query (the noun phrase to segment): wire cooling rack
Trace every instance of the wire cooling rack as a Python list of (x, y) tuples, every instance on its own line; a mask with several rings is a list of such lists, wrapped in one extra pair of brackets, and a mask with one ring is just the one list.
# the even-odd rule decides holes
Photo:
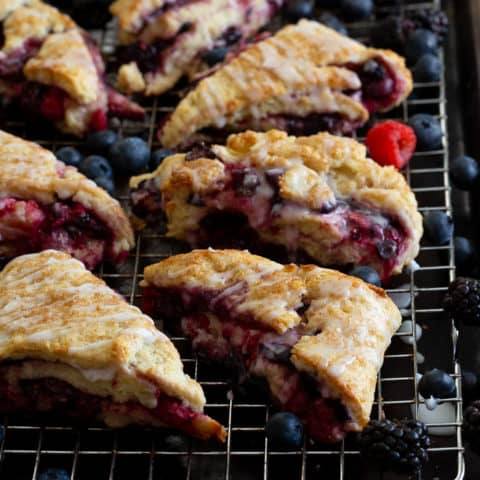
[[(5, 435), (0, 447), (0, 479), (5, 480), (35, 480), (42, 470), (52, 467), (65, 468), (75, 480), (149, 479), (248, 480), (281, 478), (289, 480), (330, 479), (398, 478), (376, 473), (364, 465), (352, 437), (335, 446), (319, 445), (306, 439), (302, 448), (295, 451), (275, 451), (269, 446), (263, 427), (273, 411), (262, 394), (250, 391), (244, 392), (231, 387), (229, 373), (196, 360), (185, 337), (172, 337), (182, 356), (186, 371), (201, 383), (207, 398), (206, 412), (224, 424), (229, 434), (225, 445), (186, 439), (173, 432), (145, 429), (129, 429), (116, 431), (99, 426), (88, 427), (35, 416), (11, 416), (4, 418)], [(451, 421), (427, 424), (431, 428), (449, 428), (451, 435), (433, 437), (429, 463), (419, 478), (433, 480), (462, 479), (464, 475), (461, 433), (462, 409), (460, 371), (454, 359), (456, 333), (451, 322), (442, 316), (441, 301), (449, 281), (454, 278), (453, 246), (433, 247), (423, 242), (418, 259), (419, 269), (410, 269), (396, 288), (388, 290), (390, 294), (402, 294), (404, 302), (403, 317), (413, 323), (412, 332), (396, 333), (379, 376), (372, 417), (381, 418), (384, 412), (387, 418), (417, 417), (423, 402), (419, 400), (415, 379), (418, 372), (427, 368), (438, 367), (450, 372), (457, 384), (457, 396), (448, 400), (453, 410)], [(388, 114), (388, 118), (407, 121), (413, 113), (429, 113), (438, 117), (444, 130), (442, 150), (416, 153), (404, 173), (417, 197), (421, 212), (440, 210), (451, 213), (448, 171), (449, 146), (446, 125), (447, 116), (445, 76), (439, 83), (415, 84), (414, 94), (398, 108)], [(125, 265), (116, 268), (104, 265), (98, 274), (132, 303), (139, 305), (141, 292), (139, 286), (144, 266), (187, 249), (162, 235), (163, 225), (155, 230), (146, 230), (137, 236), (136, 246)], [(154, 149), (159, 146), (155, 137), (156, 125), (160, 118), (171, 110), (176, 101), (174, 96), (144, 101), (147, 112), (145, 122), (112, 122), (120, 135), (142, 135)], [(78, 141), (66, 138), (51, 130), (41, 131), (21, 121), (8, 120), (1, 126), (13, 133), (35, 141), (53, 150), (65, 145), (81, 145)], [(113, 61), (115, 27), (111, 25), (104, 31), (94, 33), (109, 61)], [(402, 10), (439, 7), (440, 1), (429, 2), (400, 1)], [(351, 35), (363, 40), (370, 23), (349, 25)], [(128, 204), (127, 189), (119, 181), (118, 196), (124, 206)], [(413, 334), (418, 324), (423, 330), (421, 341)], [(387, 14), (390, 7), (378, 7), (377, 15)], [(363, 139), (364, 131), (359, 131), (359, 140)]]

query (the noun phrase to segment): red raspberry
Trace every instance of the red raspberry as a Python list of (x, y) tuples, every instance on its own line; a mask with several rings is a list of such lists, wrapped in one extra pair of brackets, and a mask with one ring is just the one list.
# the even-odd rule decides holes
[(400, 170), (409, 162), (415, 150), (417, 140), (413, 129), (407, 125), (394, 121), (389, 120), (376, 125), (368, 132), (365, 143), (369, 151), (370, 156), (378, 163), (383, 166), (390, 165)]
[(106, 129), (108, 125), (108, 121), (106, 113), (102, 110), (98, 109), (93, 112), (92, 113), (90, 120), (90, 128), (94, 131), (99, 131), (104, 130)]

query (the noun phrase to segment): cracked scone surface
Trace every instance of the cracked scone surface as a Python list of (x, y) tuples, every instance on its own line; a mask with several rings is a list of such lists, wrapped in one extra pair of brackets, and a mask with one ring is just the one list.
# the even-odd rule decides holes
[[(324, 265), (370, 264), (386, 279), (393, 273), (399, 273), (403, 267), (417, 256), (422, 232), (422, 222), (415, 197), (402, 174), (391, 167), (382, 167), (367, 157), (365, 147), (354, 140), (323, 133), (307, 137), (294, 137), (273, 129), (266, 133), (248, 131), (230, 136), (225, 146), (213, 145), (210, 150), (192, 158), (190, 153), (174, 155), (165, 159), (155, 172), (131, 178), (133, 211), (149, 215), (166, 215), (169, 236), (200, 246), (221, 246), (216, 230), (221, 230), (221, 219), (216, 226), (206, 223), (212, 214), (240, 213), (244, 216), (250, 230), (254, 230), (259, 238), (243, 246), (259, 251), (255, 244), (259, 241), (282, 246), (292, 254), (305, 251), (311, 259)], [(159, 195), (158, 209), (152, 212), (142, 211), (142, 204), (136, 197), (144, 192), (151, 195)], [(383, 251), (385, 245), (394, 248), (393, 253)]]
[(112, 243), (112, 249), (115, 256), (131, 249), (134, 244), (134, 235), (128, 219), (119, 202), (73, 167), (68, 166), (57, 160), (53, 153), (32, 142), (26, 141), (20, 138), (0, 130), (0, 199), (9, 197), (19, 200), (34, 200), (42, 205), (49, 205), (59, 201), (70, 201), (77, 202), (94, 212), (109, 228), (113, 234)]
[[(22, 362), (24, 380), (35, 380), (53, 378), (67, 383), (83, 393), (106, 398), (117, 404), (137, 403), (148, 409), (155, 409), (162, 393), (178, 400), (195, 412), (201, 413), (206, 400), (200, 385), (184, 373), (179, 354), (170, 340), (154, 326), (154, 322), (137, 308), (128, 304), (121, 296), (92, 274), (78, 261), (61, 252), (51, 250), (20, 257), (10, 262), (0, 274), (0, 357), (3, 362), (9, 361)], [(110, 420), (108, 411), (103, 411), (103, 421), (113, 424), (114, 415)], [(221, 427), (209, 418), (219, 431)]]
[[(283, 115), (304, 118), (311, 114), (321, 114), (336, 115), (354, 127), (365, 123), (369, 116), (369, 108), (376, 110), (389, 110), (406, 98), (412, 89), (412, 78), (403, 58), (391, 51), (369, 48), (316, 22), (301, 20), (298, 24), (286, 26), (272, 37), (253, 45), (221, 68), (211, 76), (204, 79), (183, 99), (158, 132), (160, 140), (166, 148), (188, 143), (195, 134), (205, 128), (232, 129), (258, 128), (273, 122)], [(394, 79), (394, 95), (382, 104), (371, 106), (354, 97), (351, 92), (361, 92), (362, 82), (355, 70), (356, 66), (364, 64), (370, 60), (376, 60), (382, 63)]]
[[(187, 76), (192, 80), (207, 73), (211, 68), (203, 60), (203, 54), (216, 47), (229, 45), (231, 47), (250, 37), (266, 24), (282, 4), (284, 0), (250, 0), (246, 1), (232, 0), (211, 0), (202, 2), (188, 1), (178, 4), (174, 2), (133, 0), (118, 0), (111, 5), (111, 13), (118, 18), (120, 42), (128, 47), (120, 50), (120, 57), (123, 62), (118, 74), (118, 87), (129, 92), (141, 92), (147, 95), (159, 95), (173, 87), (182, 76)], [(147, 63), (137, 58), (147, 49), (154, 52)], [(235, 39), (231, 45), (223, 37), (230, 32), (234, 32)]]
[[(282, 265), (244, 251), (232, 250), (198, 250), (185, 254), (177, 255), (145, 268), (142, 286), (144, 290), (178, 291), (181, 299), (194, 299), (199, 291), (209, 300), (199, 310), (199, 314), (215, 315), (220, 324), (234, 320), (248, 329), (254, 325), (280, 336), (297, 329), (300, 333), (291, 348), (289, 359), (292, 369), (305, 373), (328, 388), (331, 398), (340, 400), (354, 424), (349, 426), (353, 430), (359, 430), (368, 422), (373, 401), (377, 374), (383, 362), (384, 353), (401, 321), (400, 312), (383, 290), (336, 271), (313, 266)], [(184, 316), (195, 315), (187, 309), (189, 302), (184, 300)]]

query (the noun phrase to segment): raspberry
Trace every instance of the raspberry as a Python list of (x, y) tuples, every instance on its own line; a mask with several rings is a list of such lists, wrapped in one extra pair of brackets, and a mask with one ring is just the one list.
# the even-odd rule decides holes
[(399, 122), (389, 120), (376, 125), (368, 132), (365, 143), (369, 150), (370, 155), (375, 161), (381, 165), (391, 165), (398, 169), (403, 168), (408, 162), (412, 156), (416, 146), (416, 137), (412, 128)]
[(97, 131), (105, 130), (106, 129), (108, 124), (108, 120), (106, 114), (103, 110), (99, 109), (98, 109), (93, 112), (92, 113), (90, 120), (90, 126), (92, 130)]

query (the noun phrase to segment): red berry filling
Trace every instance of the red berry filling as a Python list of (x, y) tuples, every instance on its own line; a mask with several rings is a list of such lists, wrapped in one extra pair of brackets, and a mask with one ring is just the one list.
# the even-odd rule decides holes
[(27, 379), (20, 379), (16, 382), (13, 373), (16, 369), (15, 365), (10, 364), (0, 369), (0, 409), (1, 413), (22, 412), (53, 412), (57, 415), (87, 420), (117, 417), (120, 423), (126, 423), (127, 417), (132, 423), (162, 425), (178, 429), (195, 436), (205, 437), (214, 435), (221, 439), (221, 427), (202, 413), (197, 413), (177, 399), (159, 392), (157, 398), (157, 406), (151, 409), (134, 402), (118, 403), (110, 398), (93, 395), (79, 390), (64, 381), (55, 378)]
[(224, 291), (211, 291), (203, 289), (181, 289), (146, 287), (143, 292), (143, 308), (147, 313), (161, 316), (170, 325), (178, 324), (178, 319), (182, 318), (181, 325), (183, 333), (192, 340), (194, 348), (216, 362), (233, 366), (243, 372), (241, 380), (264, 379), (270, 386), (270, 391), (274, 401), (280, 408), (293, 412), (303, 420), (310, 435), (316, 440), (328, 443), (340, 441), (352, 427), (351, 420), (341, 402), (335, 398), (322, 381), (311, 377), (297, 370), (290, 361), (290, 350), (304, 334), (299, 326), (282, 334), (267, 331), (251, 316), (240, 314), (238, 307), (247, 289), (239, 287), (233, 295), (226, 295)]
[[(37, 54), (41, 46), (42, 41), (38, 39), (28, 39), (23, 45), (5, 54), (0, 55), (0, 77), (17, 75), (21, 73), (25, 64), (29, 59)], [(0, 42), (1, 46), (4, 42)]]
[(0, 199), (0, 254), (4, 261), (19, 255), (47, 249), (54, 249), (64, 251), (84, 262), (88, 269), (93, 269), (103, 260), (105, 256), (111, 260), (118, 260), (112, 251), (113, 233), (92, 211), (75, 202), (56, 202), (50, 205), (42, 205), (32, 200), (27, 201), (11, 198)]
[(398, 122), (389, 120), (376, 125), (368, 132), (365, 143), (369, 150), (369, 154), (375, 161), (381, 165), (390, 165), (398, 169), (403, 168), (410, 160), (416, 148), (416, 138), (414, 130), (409, 126)]

